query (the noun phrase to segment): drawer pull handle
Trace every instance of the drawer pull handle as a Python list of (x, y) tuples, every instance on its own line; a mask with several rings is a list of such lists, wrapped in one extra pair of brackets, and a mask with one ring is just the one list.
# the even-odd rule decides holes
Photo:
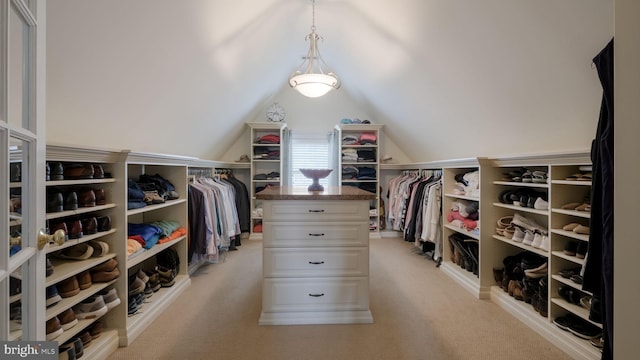
[(324, 264), (324, 261), (319, 261), (315, 262), (313, 261), (309, 261), (309, 264), (316, 265)]
[(320, 294), (309, 294), (309, 296), (314, 297), (321, 297), (325, 295), (324, 293)]
[(324, 211), (324, 209), (317, 210), (313, 210), (311, 209), (309, 210), (308, 211), (308, 212), (313, 213), (323, 213)]
[(309, 236), (315, 236), (317, 237), (326, 235), (323, 233), (309, 233)]

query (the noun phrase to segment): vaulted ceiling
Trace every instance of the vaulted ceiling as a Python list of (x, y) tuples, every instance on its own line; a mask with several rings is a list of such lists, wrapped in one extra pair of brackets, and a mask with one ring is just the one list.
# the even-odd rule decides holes
[(48, 140), (55, 142), (122, 148), (221, 159), (243, 133), (245, 121), (263, 120), (264, 109), (273, 101), (285, 102), (291, 127), (306, 128), (308, 119), (324, 119), (329, 128), (343, 117), (360, 116), (385, 125), (385, 135), (414, 161), (587, 148), (595, 130), (602, 92), (591, 60), (613, 35), (613, 0), (316, 0), (316, 31), (326, 39), (319, 45), (325, 60), (342, 79), (343, 87), (320, 99), (307, 99), (293, 92), (285, 82), (290, 73), (298, 67), (307, 48), (304, 38), (311, 25), (311, 0), (56, 0), (47, 3), (47, 54)]

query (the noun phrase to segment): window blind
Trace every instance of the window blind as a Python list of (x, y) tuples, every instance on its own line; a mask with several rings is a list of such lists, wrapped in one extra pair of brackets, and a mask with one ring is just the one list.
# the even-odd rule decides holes
[[(329, 168), (329, 145), (328, 134), (321, 132), (305, 132), (291, 131), (291, 167), (292, 179), (291, 184), (294, 186), (307, 186), (311, 184), (311, 180), (304, 177), (298, 169), (303, 168)], [(320, 183), (325, 187), (328, 183), (328, 178), (320, 179)]]

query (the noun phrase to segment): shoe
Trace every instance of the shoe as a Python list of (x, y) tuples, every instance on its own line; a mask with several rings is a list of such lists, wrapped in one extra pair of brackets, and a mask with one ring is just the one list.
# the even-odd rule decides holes
[(101, 295), (97, 295), (89, 298), (77, 305), (73, 308), (77, 318), (82, 319), (91, 319), (100, 317), (107, 313), (108, 309)]
[(563, 269), (558, 272), (558, 274), (564, 278), (569, 279), (574, 275), (579, 275), (581, 268), (577, 267), (579, 268), (575, 268)]
[(92, 179), (94, 174), (93, 165), (90, 164), (73, 163), (64, 165), (64, 179)]
[(69, 237), (68, 236), (68, 232), (69, 234), (68, 228), (65, 222), (51, 222), (50, 224), (49, 231), (49, 235), (53, 235), (57, 230), (61, 230), (64, 232), (65, 236), (65, 241), (68, 241)]
[(62, 326), (63, 330), (67, 330), (78, 324), (78, 320), (75, 315), (75, 314), (71, 308), (70, 308), (57, 315)]
[(591, 309), (592, 297), (587, 295), (580, 298), (580, 305), (586, 309), (589, 310)]
[(104, 329), (104, 324), (100, 321), (95, 321), (88, 329), (88, 331), (94, 340), (100, 336)]
[(564, 225), (562, 229), (566, 231), (573, 231), (576, 227), (580, 225), (581, 224), (575, 223), (570, 223), (565, 225)]
[(94, 189), (95, 199), (96, 205), (106, 205), (106, 199), (105, 190), (100, 188), (101, 189)]
[(139, 269), (139, 270), (136, 274), (137, 277), (139, 278), (146, 284), (148, 283), (149, 279), (148, 275), (141, 269)]
[(81, 207), (95, 207), (96, 205), (96, 197), (95, 192), (91, 189), (82, 189), (78, 194), (78, 205)]
[(88, 289), (92, 284), (92, 279), (89, 270), (86, 270), (76, 275), (77, 281), (78, 279), (79, 288), (82, 290)]
[(590, 212), (590, 204), (588, 204), (584, 203), (575, 208), (576, 211)]
[(143, 201), (148, 204), (160, 204), (165, 202), (164, 198), (160, 196), (157, 190), (152, 190), (154, 191), (144, 191), (144, 196)]
[(83, 353), (84, 347), (80, 338), (77, 337), (70, 340), (64, 344), (60, 347), (61, 349), (66, 348), (73, 350), (74, 355), (73, 359), (78, 359), (82, 357)]
[(156, 272), (152, 272), (154, 273), (148, 274), (149, 278), (148, 286), (151, 288), (153, 292), (157, 292), (161, 287), (161, 284), (159, 278), (159, 274)]
[(48, 307), (52, 306), (56, 304), (60, 301), (62, 300), (62, 298), (58, 292), (58, 291), (55, 285), (51, 285), (46, 288), (46, 307)]
[(523, 228), (524, 229), (534, 231), (538, 230), (540, 233), (545, 234), (547, 230), (547, 229), (538, 224), (535, 220), (525, 217), (515, 212), (512, 224), (517, 225)]
[(143, 293), (145, 286), (145, 285), (144, 281), (136, 276), (134, 276), (133, 279), (130, 279), (129, 284), (129, 288), (128, 293), (129, 297), (137, 295)]
[(539, 233), (536, 232), (534, 236), (533, 242), (532, 242), (531, 246), (535, 248), (539, 248), (542, 243), (543, 236)]
[(604, 345), (604, 340), (603, 336), (599, 336), (590, 340), (590, 343), (594, 346), (600, 349), (603, 349)]
[(602, 336), (602, 330), (598, 327), (584, 320), (580, 319), (580, 321), (574, 322), (569, 325), (569, 331), (573, 334), (583, 339), (589, 340), (595, 338)]
[(21, 280), (13, 277), (11, 275), (10, 279), (9, 284), (10, 282), (9, 288), (10, 292), (10, 296), (14, 296), (20, 294), (21, 292)]
[(168, 287), (173, 286), (174, 282), (175, 284), (175, 279), (176, 273), (174, 269), (170, 269), (162, 266), (156, 266), (156, 271), (158, 272), (160, 281), (161, 287)]
[(54, 273), (54, 267), (49, 258), (48, 256), (46, 259), (46, 278)]
[(583, 283), (583, 277), (581, 275), (577, 274), (570, 276), (570, 280), (580, 285), (584, 284)]
[(92, 341), (92, 337), (88, 330), (79, 335), (79, 339), (81, 340), (83, 348), (87, 348), (90, 345)]
[(521, 242), (523, 241), (525, 236), (525, 232), (519, 227), (515, 227), (513, 237), (512, 235), (512, 240), (516, 242)]
[(110, 259), (98, 265), (97, 265), (90, 269), (92, 273), (93, 272), (98, 272), (105, 271), (109, 272), (114, 270), (117, 267), (118, 263), (115, 259), (116, 258), (110, 258)]
[(589, 230), (591, 229), (587, 226), (581, 225), (577, 225), (573, 230), (573, 232), (578, 234), (589, 235)]
[(111, 230), (111, 218), (108, 216), (97, 217), (98, 226), (97, 224), (97, 230), (100, 232), (107, 231)]
[(545, 235), (542, 235), (540, 245), (538, 248), (545, 251), (549, 251), (550, 249), (550, 240), (549, 236)]
[(72, 276), (56, 284), (56, 287), (61, 297), (64, 298), (74, 296), (80, 293), (80, 288), (76, 276)]
[(47, 194), (47, 200), (46, 209), (47, 213), (60, 212), (64, 210), (64, 199), (62, 193), (56, 191), (52, 191)]
[(91, 240), (87, 243), (93, 248), (93, 252), (92, 257), (100, 257), (105, 255), (109, 253), (109, 245), (107, 242), (95, 240)]
[(528, 278), (537, 279), (535, 278), (540, 278), (547, 275), (548, 268), (547, 266), (547, 262), (544, 262), (544, 263), (536, 268), (524, 270), (525, 276)]
[(102, 296), (106, 306), (107, 306), (108, 310), (112, 309), (121, 303), (121, 301), (119, 297), (118, 298), (117, 289), (113, 288), (107, 291), (103, 291), (98, 294)]
[(64, 205), (64, 210), (77, 210), (78, 208), (78, 196), (76, 192), (75, 191), (71, 191), (66, 195)]
[(535, 209), (542, 210), (548, 210), (548, 202), (543, 199), (540, 197), (538, 197), (535, 201), (533, 208)]
[(65, 249), (55, 254), (56, 256), (63, 259), (74, 260), (84, 260), (88, 259), (92, 256), (94, 249), (86, 243), (81, 243)]
[(580, 259), (584, 259), (588, 250), (588, 242), (584, 241), (580, 241), (577, 246), (575, 256)]
[(570, 313), (566, 314), (567, 315), (556, 317), (553, 321), (553, 323), (561, 329), (567, 331), (569, 331), (571, 324), (576, 322), (580, 320), (578, 317)]
[(99, 164), (93, 164), (93, 178), (96, 179), (103, 179), (105, 176), (103, 167)]
[(57, 316), (54, 316), (54, 317), (46, 322), (46, 341), (51, 341), (53, 340), (62, 334), (64, 330), (63, 329)]
[(578, 246), (578, 242), (576, 241), (568, 241), (565, 246), (563, 252), (566, 255), (570, 256), (574, 256), (576, 255), (576, 251)]
[(54, 163), (49, 163), (50, 171), (50, 180), (55, 181), (65, 180), (64, 179), (64, 177), (63, 172), (64, 174), (63, 166), (61, 163), (57, 162), (52, 162)]
[(77, 239), (83, 237), (83, 229), (82, 224), (80, 220), (75, 220), (67, 223), (68, 233), (68, 238), (71, 239)]
[(578, 305), (580, 305), (580, 300), (582, 296), (582, 293), (572, 287), (568, 286), (561, 286), (559, 287), (558, 288), (558, 295), (564, 299), (566, 301), (571, 304)]
[(100, 283), (109, 282), (119, 277), (120, 273), (117, 267), (116, 267), (109, 271), (91, 271), (92, 281), (96, 283)]
[(96, 217), (91, 217), (81, 220), (81, 222), (83, 230), (83, 234), (86, 235), (96, 234), (98, 230), (98, 226)]
[(76, 356), (74, 344), (72, 343), (67, 343), (60, 346), (58, 352), (58, 359), (61, 360), (74, 360), (80, 358)]
[(525, 230), (525, 235), (522, 242), (525, 245), (527, 245), (531, 246), (533, 242), (534, 236), (535, 236), (533, 232), (529, 230)]
[(16, 162), (12, 162), (11, 164), (10, 162), (10, 182), (20, 182), (21, 180), (21, 163)]

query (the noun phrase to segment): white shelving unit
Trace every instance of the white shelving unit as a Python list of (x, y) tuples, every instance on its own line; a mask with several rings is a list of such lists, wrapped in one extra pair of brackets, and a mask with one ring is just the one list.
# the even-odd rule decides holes
[[(123, 154), (123, 160), (120, 164), (123, 179), (131, 179), (138, 180), (141, 174), (159, 175), (174, 185), (179, 198), (174, 200), (169, 200), (161, 204), (150, 205), (141, 208), (128, 210), (119, 213), (119, 220), (122, 224), (135, 223), (147, 223), (155, 221), (168, 220), (176, 221), (182, 226), (187, 227), (188, 217), (187, 200), (188, 196), (187, 181), (187, 164), (192, 158), (154, 154), (129, 152)], [(184, 292), (191, 282), (188, 273), (188, 251), (187, 236), (181, 236), (169, 242), (155, 245), (142, 253), (128, 259), (125, 252), (124, 280), (137, 273), (140, 268), (150, 273), (156, 267), (156, 255), (168, 248), (175, 249), (180, 259), (180, 264), (174, 285), (161, 289), (153, 294), (152, 301), (146, 302), (141, 310), (133, 315), (127, 316), (127, 302), (123, 300), (125, 313), (123, 317), (118, 319), (120, 327), (120, 346), (127, 346), (139, 336), (178, 296)], [(120, 284), (123, 294), (128, 294), (128, 281), (124, 281)], [(126, 189), (122, 193), (122, 203), (127, 204)], [(122, 240), (126, 244), (126, 233)]]
[[(283, 186), (288, 184), (286, 171), (288, 155), (288, 147), (290, 131), (286, 123), (272, 122), (248, 122), (247, 125), (250, 129), (250, 141), (251, 141), (249, 154), (251, 163), (250, 168), (250, 184), (249, 189), (251, 201), (251, 238), (262, 238), (262, 232), (255, 231), (257, 225), (262, 224), (262, 217), (259, 212), (262, 210), (262, 201), (256, 200), (255, 193), (263, 187), (271, 185), (276, 186)], [(261, 143), (261, 138), (268, 135), (276, 135), (280, 138), (278, 143)]]
[[(337, 124), (335, 129), (339, 143), (338, 150), (338, 171), (337, 176), (339, 185), (355, 186), (367, 191), (374, 192), (377, 198), (370, 203), (370, 231), (372, 236), (380, 236), (380, 158), (381, 154), (380, 141), (380, 136), (382, 131), (383, 125), (377, 124)], [(353, 159), (344, 157), (344, 151), (355, 152), (357, 158)], [(355, 168), (359, 171), (357, 174), (345, 171), (350, 168)], [(361, 179), (365, 169), (368, 171), (367, 178)], [(368, 156), (364, 157), (357, 153), (361, 151), (366, 152)], [(347, 178), (348, 174), (354, 174), (352, 178)], [(366, 139), (369, 141), (364, 140), (363, 136), (371, 135)], [(347, 137), (353, 141), (346, 140)]]
[[(120, 156), (119, 152), (108, 150), (70, 147), (57, 145), (48, 145), (46, 158), (49, 163), (76, 163), (100, 165), (107, 176), (103, 179), (58, 180), (46, 182), (47, 191), (58, 191), (65, 192), (88, 188), (104, 190), (106, 204), (89, 207), (81, 207), (77, 209), (46, 213), (47, 225), (58, 222), (88, 219), (92, 217), (109, 216), (112, 220), (111, 229), (93, 234), (84, 234), (81, 238), (67, 240), (63, 245), (50, 244), (45, 251), (54, 266), (54, 273), (44, 279), (46, 286), (53, 286), (64, 280), (113, 258), (121, 262), (124, 245), (120, 239), (123, 232), (122, 224), (114, 221), (118, 199), (118, 180), (112, 175)], [(92, 346), (84, 350), (84, 356), (94, 359), (105, 358), (118, 347), (118, 322), (113, 320), (126, 315), (126, 305), (120, 304), (105, 315), (98, 319), (79, 320), (77, 324), (65, 331), (54, 340), (61, 344), (78, 336), (97, 320), (103, 322), (104, 329), (101, 336), (92, 341)], [(115, 287), (123, 303), (123, 293), (119, 289), (120, 283), (124, 282), (125, 277), (120, 277), (105, 283), (93, 283), (89, 288), (81, 290), (79, 294), (63, 299), (56, 304), (47, 308), (45, 322), (86, 299), (102, 291)], [(109, 245), (109, 254), (80, 261), (56, 259), (54, 253), (91, 240), (104, 241)], [(121, 263), (118, 270), (124, 270)]]

